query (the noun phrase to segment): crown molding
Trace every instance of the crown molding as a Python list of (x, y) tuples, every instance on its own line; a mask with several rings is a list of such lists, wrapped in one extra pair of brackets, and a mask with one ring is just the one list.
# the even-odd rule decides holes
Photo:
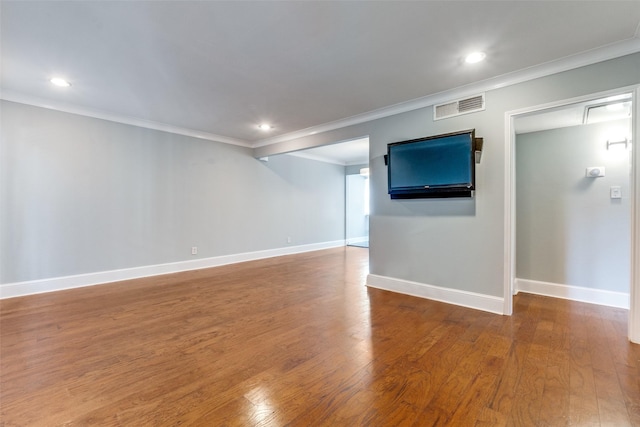
[(80, 106), (51, 100), (12, 91), (3, 90), (0, 94), (0, 99), (13, 102), (59, 111), (84, 116), (150, 129), (202, 139), (217, 142), (251, 148), (253, 146), (249, 142), (242, 140), (210, 133), (142, 119)]
[(449, 101), (453, 99), (467, 97), (478, 93), (497, 89), (558, 73), (635, 53), (640, 52), (640, 37), (636, 37), (553, 61), (434, 94), (331, 122), (253, 142), (215, 134), (142, 119), (37, 97), (17, 92), (4, 90), (0, 94), (0, 99), (109, 121), (212, 141), (251, 148), (258, 148), (309, 136), (367, 122)]
[(379, 109), (305, 129), (257, 141), (252, 147), (257, 148), (301, 138), (350, 126), (422, 108), (487, 91), (498, 89), (566, 71), (635, 53), (640, 52), (640, 37), (635, 37), (630, 39), (573, 55), (560, 59), (502, 75), (467, 85)]

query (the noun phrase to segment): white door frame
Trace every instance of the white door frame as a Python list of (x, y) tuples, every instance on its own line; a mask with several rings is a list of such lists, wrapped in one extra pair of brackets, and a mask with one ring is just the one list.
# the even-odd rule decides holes
[(640, 155), (638, 147), (638, 137), (640, 130), (640, 86), (637, 86), (634, 94), (632, 108), (634, 117), (632, 125), (632, 145), (635, 141), (636, 149), (632, 149), (631, 197), (631, 241), (630, 304), (628, 334), (630, 341), (636, 343), (640, 343)]
[[(514, 120), (516, 116), (562, 106), (625, 93), (632, 93), (632, 109), (633, 113), (632, 136), (637, 147), (637, 136), (640, 129), (640, 84), (617, 89), (525, 108), (505, 113), (505, 165), (504, 242), (504, 304), (503, 311), (505, 315), (511, 315), (513, 311), (513, 297), (515, 290), (515, 241), (516, 237), (515, 228), (516, 217), (515, 212), (516, 199), (515, 194), (515, 139)], [(630, 203), (631, 209), (631, 266), (629, 287), (630, 291), (630, 303), (628, 333), (629, 340), (640, 344), (640, 155), (637, 148), (632, 150), (632, 166)]]

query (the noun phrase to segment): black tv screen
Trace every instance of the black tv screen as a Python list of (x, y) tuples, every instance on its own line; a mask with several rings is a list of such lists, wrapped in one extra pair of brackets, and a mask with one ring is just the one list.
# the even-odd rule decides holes
[(415, 139), (388, 144), (387, 164), (388, 168), (388, 191), (392, 199), (409, 198), (472, 197), (475, 186), (475, 154), (476, 146), (475, 129), (464, 131)]

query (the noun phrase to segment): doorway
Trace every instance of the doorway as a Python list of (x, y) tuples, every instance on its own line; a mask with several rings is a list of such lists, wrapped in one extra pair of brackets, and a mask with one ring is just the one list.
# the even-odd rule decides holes
[(345, 207), (344, 216), (344, 229), (345, 243), (350, 246), (369, 247), (369, 241), (369, 136), (364, 136), (348, 140), (287, 153), (291, 155), (328, 163), (339, 165), (344, 167), (345, 184), (344, 191), (340, 196)]
[[(521, 291), (632, 309), (630, 319), (634, 317), (634, 262), (631, 249), (635, 240), (632, 224), (634, 216), (634, 196), (631, 191), (632, 170), (633, 89), (595, 95), (507, 114), (510, 140), (507, 150), (509, 177), (507, 186), (505, 259), (508, 266), (505, 276), (505, 314), (512, 312), (512, 294)], [(629, 337), (633, 339), (631, 320)]]
[(347, 246), (353, 246), (369, 248), (369, 176), (368, 167), (362, 167), (357, 174), (346, 174), (345, 179), (345, 238)]

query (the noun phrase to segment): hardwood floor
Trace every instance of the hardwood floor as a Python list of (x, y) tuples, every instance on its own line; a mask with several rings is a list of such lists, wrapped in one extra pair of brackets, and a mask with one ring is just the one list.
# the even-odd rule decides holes
[(368, 270), (367, 249), (347, 247), (196, 271), (0, 301), (0, 405), (2, 426), (258, 426), (563, 426), (567, 425), (640, 426), (640, 347), (626, 341), (627, 311), (524, 294), (515, 297), (515, 315), (502, 316), (369, 288), (364, 285)]

